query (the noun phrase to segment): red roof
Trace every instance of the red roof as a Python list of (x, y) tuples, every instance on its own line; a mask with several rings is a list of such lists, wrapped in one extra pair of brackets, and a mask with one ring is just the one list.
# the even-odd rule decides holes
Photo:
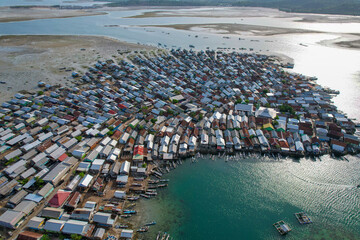
[(141, 144), (141, 146), (136, 146), (135, 145), (133, 154), (134, 156), (137, 155), (144, 155), (144, 148)]
[(58, 207), (62, 206), (71, 193), (70, 191), (58, 190), (56, 194), (53, 196), (49, 202), (49, 205), (52, 207)]
[(62, 162), (63, 161), (69, 156), (65, 153), (61, 155), (58, 159), (58, 160)]
[(113, 110), (109, 110), (108, 113), (111, 114), (115, 114), (117, 113)]
[(118, 107), (122, 109), (128, 108), (126, 106), (122, 104), (118, 104)]
[(22, 231), (24, 232), (20, 233), (17, 239), (20, 240), (34, 240), (41, 239), (43, 236), (43, 234), (33, 232), (29, 231)]

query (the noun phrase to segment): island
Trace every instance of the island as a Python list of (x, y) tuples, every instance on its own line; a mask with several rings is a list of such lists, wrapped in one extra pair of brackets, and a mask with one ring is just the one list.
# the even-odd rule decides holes
[[(0, 194), (4, 210), (0, 216), (0, 226), (7, 230), (0, 233), (8, 239), (53, 239), (62, 237), (98, 239), (137, 239), (157, 222), (132, 221), (134, 215), (141, 213), (134, 209), (137, 200), (156, 197), (158, 188), (166, 187), (168, 183), (162, 176), (189, 158), (195, 158), (198, 154), (227, 155), (234, 159), (251, 153), (274, 158), (289, 156), (296, 158), (307, 156), (316, 159), (319, 155), (330, 154), (335, 158), (346, 159), (346, 154), (358, 154), (360, 139), (354, 135), (357, 124), (334, 106), (331, 99), (340, 92), (319, 86), (315, 78), (287, 71), (294, 65), (280, 62), (277, 57), (247, 52), (228, 52), (217, 50), (198, 51), (182, 49), (153, 49), (120, 51), (121, 60), (99, 59), (82, 72), (76, 70), (68, 73), (73, 85), (50, 84), (42, 79), (37, 83), (36, 90), (16, 93), (12, 99), (2, 103), (0, 110), (0, 158), (3, 171), (0, 180)], [(169, 239), (169, 234), (160, 231), (157, 239)]]

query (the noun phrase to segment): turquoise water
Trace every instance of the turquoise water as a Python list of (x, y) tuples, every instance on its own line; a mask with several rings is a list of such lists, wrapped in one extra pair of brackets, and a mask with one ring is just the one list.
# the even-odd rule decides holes
[[(349, 157), (349, 161), (337, 160), (322, 156), (322, 161), (313, 161), (309, 159), (302, 159), (298, 161), (287, 159), (277, 160), (248, 158), (233, 162), (226, 162), (219, 159), (215, 161), (201, 158), (196, 164), (189, 161), (165, 176), (171, 180), (168, 189), (161, 190), (157, 198), (149, 200), (141, 200), (141, 205), (147, 209), (144, 221), (156, 220), (158, 224), (152, 227), (148, 235), (142, 235), (140, 239), (154, 239), (158, 231), (167, 231), (176, 239), (279, 239), (284, 238), (279, 235), (272, 224), (280, 220), (286, 221), (293, 230), (285, 238), (290, 239), (360, 239), (359, 195), (360, 191), (356, 186), (360, 183), (360, 159)], [(307, 211), (315, 224), (302, 226), (296, 220), (294, 213), (300, 211)]]

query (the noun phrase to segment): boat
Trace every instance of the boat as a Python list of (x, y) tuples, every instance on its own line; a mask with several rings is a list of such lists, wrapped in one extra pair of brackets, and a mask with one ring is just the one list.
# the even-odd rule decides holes
[(125, 215), (120, 215), (121, 218), (128, 218), (132, 216), (129, 214), (123, 214)]
[(140, 194), (140, 196), (145, 198), (148, 199), (151, 197), (145, 194)]
[(283, 220), (280, 221), (273, 224), (273, 225), (278, 231), (281, 235), (285, 235), (292, 230), (291, 229)]
[(124, 210), (123, 213), (126, 214), (135, 214), (138, 213), (134, 210)]
[(136, 231), (142, 233), (143, 232), (147, 232), (149, 229), (149, 227), (142, 227)]
[(146, 225), (144, 226), (149, 226), (157, 224), (155, 223), (157, 222), (153, 221), (149, 223), (144, 224)]
[(313, 222), (311, 220), (305, 212), (298, 212), (300, 213), (295, 213), (295, 215), (300, 224), (309, 224)]
[(189, 45), (190, 48), (195, 48), (194, 45)]
[(116, 229), (117, 228), (125, 229), (129, 227), (128, 225), (116, 225)]
[(128, 197), (127, 200), (132, 201), (136, 201), (140, 198), (138, 197)]

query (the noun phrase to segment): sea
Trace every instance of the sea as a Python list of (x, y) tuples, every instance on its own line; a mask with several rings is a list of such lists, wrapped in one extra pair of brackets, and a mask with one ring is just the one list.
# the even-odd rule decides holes
[[(293, 230), (284, 238), (291, 239), (360, 239), (360, 188), (356, 188), (360, 181), (360, 159), (352, 156), (341, 159), (334, 159), (329, 156), (313, 159), (276, 158), (252, 155), (249, 156), (238, 156), (227, 162), (224, 157), (217, 157), (212, 161), (210, 156), (201, 156), (195, 164), (188, 160), (164, 177), (170, 180), (168, 188), (159, 191), (159, 195), (155, 198), (148, 200), (143, 199), (137, 203), (139, 209), (146, 209), (139, 220), (143, 222), (157, 221), (156, 225), (151, 227), (149, 233), (140, 235), (139, 239), (154, 239), (159, 231), (166, 231), (175, 239), (282, 239), (272, 225), (281, 219), (288, 223)], [(189, 48), (193, 44), (196, 50), (215, 49), (219, 47), (237, 51), (241, 48), (251, 48), (257, 53), (285, 55), (293, 59), (295, 66), (292, 71), (309, 76), (316, 76), (320, 85), (339, 90), (340, 94), (333, 99), (335, 106), (351, 118), (360, 120), (360, 51), (356, 49), (343, 48), (320, 44), (322, 42), (336, 39), (346, 34), (360, 34), (360, 22), (336, 23), (312, 23), (296, 22), (293, 18), (257, 17), (232, 18), (190, 17), (170, 17), (128, 18), (151, 10), (146, 9), (111, 11), (104, 15), (57, 19), (46, 19), (18, 22), (0, 23), (0, 35), (24, 35), (28, 34), (53, 35), (90, 35), (105, 36), (129, 42), (166, 48)], [(234, 23), (273, 27), (293, 28), (317, 31), (316, 33), (304, 33), (267, 36), (245, 35), (227, 35), (201, 31), (196, 32), (162, 27), (154, 27), (150, 25), (186, 24), (200, 24)], [(299, 225), (293, 213), (306, 211), (315, 223), (305, 226)], [(5, 0), (4, 6), (10, 1)]]
[[(292, 229), (285, 239), (312, 239), (317, 240), (360, 239), (360, 189), (356, 187), (360, 181), (360, 163), (358, 158), (349, 156), (345, 159), (335, 159), (328, 156), (323, 156), (319, 159), (306, 159), (278, 158), (250, 155), (235, 157), (226, 162), (223, 157), (218, 157), (214, 160), (209, 156), (200, 157), (194, 164), (190, 159), (185, 162), (163, 177), (170, 180), (168, 188), (160, 190), (157, 197), (149, 200), (140, 200), (138, 208), (147, 209), (143, 219), (143, 223), (156, 221), (157, 225), (151, 227), (149, 233), (142, 235), (139, 239), (156, 239), (159, 230), (167, 232), (175, 239), (193, 240), (198, 239), (267, 239), (271, 240), (284, 239), (273, 226), (276, 221), (284, 220)], [(309, 225), (299, 225), (294, 213), (306, 211), (314, 223)]]

